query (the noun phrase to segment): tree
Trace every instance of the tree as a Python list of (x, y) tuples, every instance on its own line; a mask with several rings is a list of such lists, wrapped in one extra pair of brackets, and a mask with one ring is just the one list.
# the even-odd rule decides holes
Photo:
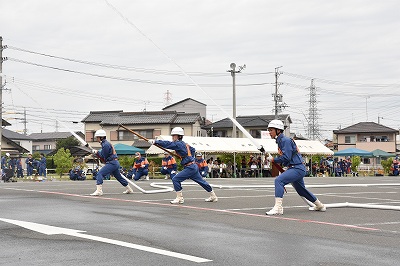
[(357, 172), (358, 168), (359, 164), (360, 166), (361, 161), (361, 157), (359, 156), (354, 156), (351, 158), (352, 166), (351, 164), (351, 169), (353, 172)]
[(56, 166), (56, 173), (60, 174), (60, 178), (61, 178), (63, 173), (69, 172), (73, 165), (73, 157), (72, 157), (70, 152), (68, 149), (60, 148), (54, 156), (54, 162)]
[(130, 169), (130, 166), (131, 168), (134, 162), (135, 158), (130, 156), (124, 155), (123, 156), (119, 156), (119, 161), (121, 166), (126, 169)]
[(384, 169), (384, 173), (386, 174), (390, 174), (391, 169), (393, 164), (393, 158), (389, 158), (385, 160), (383, 160), (382, 159), (381, 164)]
[(57, 151), (62, 148), (66, 149), (75, 146), (79, 146), (80, 144), (80, 143), (74, 136), (70, 136), (70, 137), (64, 139), (60, 139), (56, 141), (56, 149)]

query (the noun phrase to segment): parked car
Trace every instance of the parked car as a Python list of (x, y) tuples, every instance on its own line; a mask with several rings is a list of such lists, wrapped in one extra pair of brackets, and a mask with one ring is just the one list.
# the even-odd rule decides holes
[(89, 158), (85, 159), (86, 167), (82, 170), (84, 170), (86, 174), (93, 174), (94, 169), (99, 168), (99, 169), (104, 166), (104, 164), (100, 162), (96, 159), (94, 159), (90, 156)]

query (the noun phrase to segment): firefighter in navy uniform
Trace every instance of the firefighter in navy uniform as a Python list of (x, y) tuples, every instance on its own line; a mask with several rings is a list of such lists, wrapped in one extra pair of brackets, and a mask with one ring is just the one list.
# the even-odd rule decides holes
[(171, 179), (176, 175), (177, 171), (177, 166), (175, 158), (171, 156), (168, 152), (164, 152), (164, 158), (162, 159), (161, 174), (166, 175), (164, 179), (168, 179), (168, 175)]
[(47, 161), (45, 156), (42, 152), (40, 155), (39, 166), (39, 175), (45, 177), (46, 177), (46, 175)]
[(199, 172), (198, 167), (193, 156), (195, 153), (195, 149), (183, 141), (184, 131), (182, 127), (176, 127), (171, 130), (172, 141), (160, 140), (149, 140), (149, 144), (156, 144), (164, 148), (175, 150), (181, 159), (181, 165), (184, 166), (183, 170), (173, 177), (172, 180), (176, 194), (176, 198), (170, 202), (173, 204), (184, 204), (184, 199), (182, 193), (182, 189), (181, 182), (187, 179), (191, 179), (197, 183), (202, 187), (208, 192), (211, 193), (209, 197), (204, 200), (207, 202), (217, 202), (218, 199), (212, 188), (205, 179), (201, 177)]
[(393, 161), (393, 174), (394, 176), (398, 176), (399, 174), (399, 158), (397, 155)]
[(268, 130), (272, 138), (276, 139), (276, 143), (278, 144), (278, 150), (279, 156), (274, 158), (270, 154), (267, 158), (269, 162), (282, 163), (282, 165), (287, 167), (288, 169), (275, 178), (275, 206), (269, 211), (265, 213), (268, 215), (283, 215), (283, 210), (282, 203), (284, 192), (284, 186), (291, 183), (294, 188), (299, 195), (314, 203), (315, 206), (309, 209), (316, 211), (326, 211), (326, 207), (309, 191), (305, 188), (304, 177), (306, 173), (306, 169), (301, 154), (300, 154), (294, 141), (283, 134), (284, 128), (282, 121), (278, 120), (272, 120), (268, 126)]
[(120, 166), (117, 155), (113, 146), (106, 139), (106, 132), (101, 129), (96, 131), (94, 136), (101, 145), (102, 149), (99, 151), (93, 149), (92, 153), (98, 157), (103, 159), (105, 161), (105, 165), (100, 169), (96, 175), (96, 191), (89, 195), (95, 196), (99, 196), (103, 195), (102, 184), (103, 184), (103, 180), (107, 175), (111, 174), (127, 189), (122, 193), (127, 194), (133, 193), (133, 191), (126, 180), (121, 176), (120, 170)]
[(136, 181), (138, 181), (142, 176), (145, 180), (149, 180), (148, 173), (148, 169), (149, 163), (147, 159), (147, 158), (141, 156), (140, 152), (136, 152), (135, 154), (135, 158), (136, 158), (134, 163), (133, 166), (132, 178)]
[(204, 178), (206, 178), (208, 173), (208, 165), (207, 163), (202, 156), (202, 153), (196, 153), (196, 156), (195, 161), (198, 166), (200, 175)]
[(16, 162), (17, 172), (17, 178), (22, 178), (24, 177), (23, 173), (22, 160), (22, 156), (19, 156)]
[(25, 162), (27, 169), (27, 176), (30, 176), (30, 178), (33, 174), (34, 165), (33, 164), (34, 160), (32, 156), (32, 154), (28, 154), (28, 157)]

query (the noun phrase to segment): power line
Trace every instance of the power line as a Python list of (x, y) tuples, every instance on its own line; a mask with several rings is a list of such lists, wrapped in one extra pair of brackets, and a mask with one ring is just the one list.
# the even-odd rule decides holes
[[(77, 63), (97, 66), (122, 70), (139, 72), (146, 73), (166, 75), (173, 75), (184, 76), (184, 74), (180, 71), (162, 70), (142, 68), (137, 67), (125, 66), (95, 62), (75, 59), (52, 55), (33, 51), (8, 45), (5, 47), (7, 48), (18, 51), (39, 55), (51, 58), (59, 59), (63, 60)], [(223, 77), (226, 75), (223, 73), (216, 73), (194, 72), (187, 72), (192, 76), (198, 76), (219, 77)], [(258, 73), (246, 73), (245, 75), (251, 76), (252, 75), (265, 75), (275, 73), (273, 72), (262, 72)]]
[[(127, 78), (123, 77), (105, 75), (85, 72), (62, 68), (45, 65), (18, 59), (9, 57), (6, 57), (6, 59), (14, 62), (26, 64), (44, 68), (46, 68), (66, 72), (77, 74), (85, 75), (95, 77), (110, 79), (124, 81), (140, 83), (157, 85), (180, 86), (195, 87), (194, 83), (181, 83), (175, 82), (159, 81), (140, 79)], [(230, 84), (198, 84), (202, 87), (230, 87)], [(267, 85), (273, 83), (264, 82), (259, 83), (239, 84), (236, 86), (262, 86)]]
[(285, 75), (301, 79), (305, 79), (308, 80), (313, 79), (321, 83), (324, 83), (336, 85), (350, 86), (357, 87), (377, 87), (381, 88), (386, 87), (400, 87), (400, 84), (375, 84), (359, 83), (355, 82), (339, 81), (318, 78), (306, 76), (303, 75), (286, 72), (284, 72)]

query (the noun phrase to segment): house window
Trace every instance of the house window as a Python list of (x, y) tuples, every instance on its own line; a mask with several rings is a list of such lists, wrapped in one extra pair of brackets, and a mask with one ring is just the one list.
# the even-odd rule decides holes
[(348, 144), (355, 144), (356, 142), (356, 137), (353, 135), (349, 135), (351, 136), (345, 136), (345, 143)]
[(250, 135), (254, 138), (261, 138), (261, 130), (250, 130)]
[(365, 164), (371, 164), (371, 162), (370, 158), (367, 158), (363, 157), (362, 159), (362, 163)]
[(387, 136), (377, 136), (376, 139), (377, 142), (388, 142), (389, 141)]
[(86, 141), (89, 142), (93, 142), (95, 141), (94, 136), (95, 131), (86, 131)]
[(44, 150), (51, 150), (52, 149), (50, 144), (46, 145), (44, 145)]
[(226, 137), (227, 135), (227, 131), (225, 130), (219, 130), (217, 131), (213, 131), (213, 137)]
[[(130, 141), (139, 139), (139, 137), (128, 131), (118, 131), (118, 140), (123, 141)], [(132, 130), (134, 131), (142, 136), (146, 138), (151, 139), (153, 138), (153, 129), (149, 130)]]
[(40, 145), (32, 145), (32, 150), (35, 151), (40, 150)]

